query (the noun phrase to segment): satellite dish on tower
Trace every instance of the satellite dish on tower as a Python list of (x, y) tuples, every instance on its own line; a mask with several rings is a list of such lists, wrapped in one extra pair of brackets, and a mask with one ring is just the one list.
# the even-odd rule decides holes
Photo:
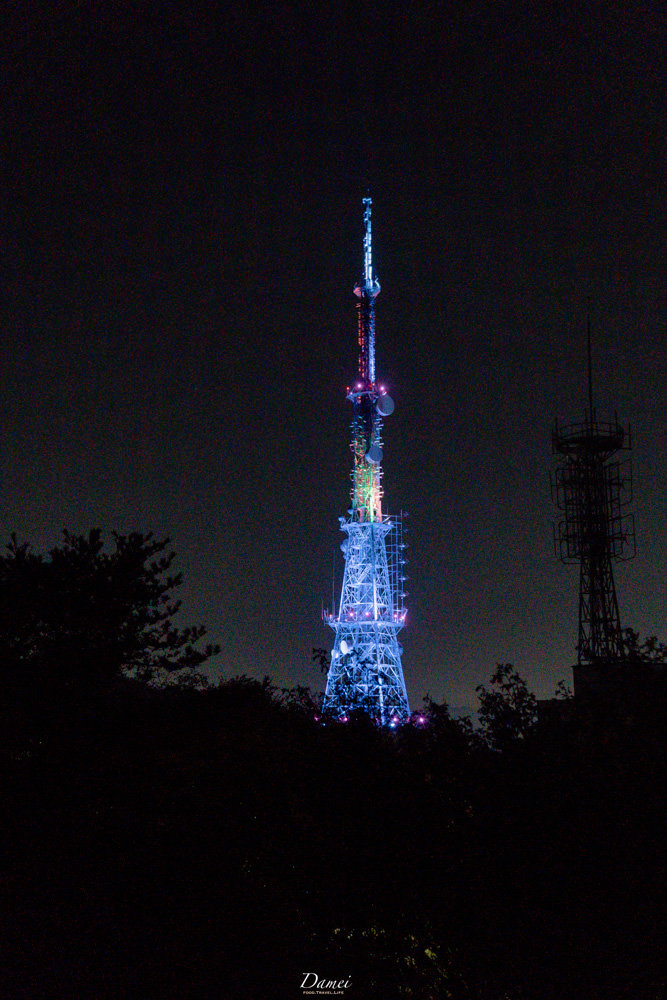
[(350, 646), (346, 640), (341, 640), (340, 645), (340, 651), (342, 655), (347, 655), (350, 651)]
[(383, 455), (382, 449), (377, 444), (373, 444), (365, 455), (365, 459), (367, 463), (373, 466), (377, 466), (381, 463)]
[(393, 413), (395, 406), (393, 399), (387, 394), (383, 394), (377, 399), (376, 406), (377, 412), (384, 417), (391, 415)]

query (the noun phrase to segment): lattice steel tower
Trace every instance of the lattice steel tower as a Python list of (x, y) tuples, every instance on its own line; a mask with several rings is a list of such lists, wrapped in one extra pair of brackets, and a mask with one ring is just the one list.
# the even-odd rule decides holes
[(360, 708), (382, 725), (394, 726), (409, 719), (409, 709), (401, 662), (402, 649), (397, 636), (405, 621), (405, 568), (402, 515), (391, 517), (382, 514), (382, 419), (393, 412), (394, 402), (375, 378), (375, 301), (381, 286), (372, 272), (371, 198), (364, 198), (364, 273), (354, 292), (357, 297), (359, 357), (358, 380), (346, 391), (353, 408), (351, 449), (353, 454), (351, 505), (347, 518), (339, 518), (341, 530), (346, 536), (341, 546), (345, 559), (342, 587), (338, 608), (324, 614), (335, 635), (324, 701), (324, 712), (344, 719), (350, 711)]
[(593, 403), (590, 322), (588, 328), (588, 405), (583, 422), (563, 427), (556, 425), (552, 433), (552, 452), (564, 457), (552, 483), (552, 497), (564, 516), (557, 526), (555, 537), (556, 550), (563, 563), (578, 563), (580, 568), (578, 650), (578, 664), (617, 665), (625, 660), (622, 631), (612, 566), (614, 561), (632, 558), (635, 553), (634, 517), (625, 511), (632, 499), (632, 473), (629, 459), (621, 463), (615, 456), (620, 452), (631, 450), (631, 433), (620, 425), (616, 417), (610, 422), (599, 422)]

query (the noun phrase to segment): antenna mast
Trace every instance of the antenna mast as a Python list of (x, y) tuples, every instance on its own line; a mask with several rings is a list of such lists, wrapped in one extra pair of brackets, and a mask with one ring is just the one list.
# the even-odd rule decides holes
[[(623, 428), (616, 418), (608, 422), (598, 421), (593, 405), (590, 315), (587, 320), (588, 392), (588, 408), (582, 423), (559, 427), (557, 423), (552, 433), (552, 452), (563, 457), (551, 485), (552, 498), (563, 515), (555, 534), (555, 549), (562, 562), (578, 564), (580, 569), (578, 651), (578, 672), (585, 665), (593, 665), (607, 670), (624, 663), (625, 655), (619, 610), (612, 567), (614, 561), (632, 558), (635, 553), (634, 517), (625, 511), (632, 500), (632, 472), (629, 460), (621, 462), (615, 457), (618, 452), (631, 450), (630, 431)], [(577, 688), (577, 675), (575, 671), (575, 693)]]
[(592, 371), (592, 359), (591, 336), (590, 313), (590, 305), (587, 314), (587, 349), (588, 371), (588, 393), (589, 415), (592, 422), (594, 412), (593, 409), (593, 394)]
[(381, 289), (379, 282), (374, 278), (372, 260), (372, 237), (371, 220), (372, 198), (361, 199), (364, 207), (364, 235), (363, 239), (364, 259), (363, 279), (354, 287), (354, 292), (358, 299), (358, 339), (360, 351), (359, 360), (359, 376), (366, 388), (371, 388), (375, 382), (375, 313), (374, 302)]
[(364, 198), (363, 275), (353, 291), (357, 298), (359, 359), (358, 379), (346, 392), (353, 407), (351, 451), (353, 455), (351, 502), (348, 519), (340, 518), (341, 531), (346, 535), (341, 547), (346, 559), (339, 608), (323, 616), (335, 633), (324, 704), (325, 713), (344, 721), (354, 709), (362, 709), (381, 725), (394, 726), (408, 720), (409, 710), (401, 663), (402, 648), (396, 638), (406, 618), (404, 599), (405, 564), (402, 521), (403, 515), (391, 518), (382, 515), (382, 419), (393, 412), (394, 404), (382, 385), (377, 384), (375, 369), (375, 300), (381, 289), (372, 266), (371, 198)]

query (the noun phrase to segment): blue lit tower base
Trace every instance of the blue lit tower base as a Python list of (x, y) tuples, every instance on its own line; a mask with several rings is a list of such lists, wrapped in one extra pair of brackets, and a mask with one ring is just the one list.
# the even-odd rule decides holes
[(355, 290), (357, 297), (360, 356), (358, 380), (346, 396), (353, 403), (352, 450), (354, 455), (352, 501), (348, 519), (339, 518), (346, 537), (341, 546), (346, 559), (339, 609), (324, 616), (335, 633), (324, 703), (324, 714), (344, 720), (354, 709), (361, 709), (382, 725), (394, 726), (408, 720), (409, 709), (401, 662), (402, 649), (397, 636), (405, 621), (403, 535), (402, 516), (392, 518), (382, 515), (381, 504), (382, 418), (393, 413), (393, 401), (375, 379), (375, 342), (374, 301), (380, 290), (379, 282), (373, 277), (371, 250), (371, 199), (364, 199), (364, 277)]

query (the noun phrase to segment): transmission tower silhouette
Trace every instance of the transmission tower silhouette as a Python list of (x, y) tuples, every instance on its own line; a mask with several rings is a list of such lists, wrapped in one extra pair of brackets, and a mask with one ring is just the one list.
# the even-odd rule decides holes
[[(622, 665), (626, 660), (613, 569), (614, 562), (631, 558), (635, 555), (634, 516), (626, 511), (632, 500), (632, 471), (630, 459), (619, 460), (618, 453), (631, 451), (632, 444), (630, 428), (621, 426), (615, 413), (613, 421), (603, 422), (598, 419), (593, 402), (590, 317), (587, 323), (588, 380), (588, 405), (582, 422), (560, 427), (557, 422), (552, 432), (552, 452), (563, 458), (551, 482), (552, 498), (563, 515), (554, 532), (555, 550), (564, 564), (579, 564), (579, 618), (577, 652), (577, 666), (591, 665), (604, 669)], [(575, 694), (577, 686), (577, 676), (575, 672)]]

